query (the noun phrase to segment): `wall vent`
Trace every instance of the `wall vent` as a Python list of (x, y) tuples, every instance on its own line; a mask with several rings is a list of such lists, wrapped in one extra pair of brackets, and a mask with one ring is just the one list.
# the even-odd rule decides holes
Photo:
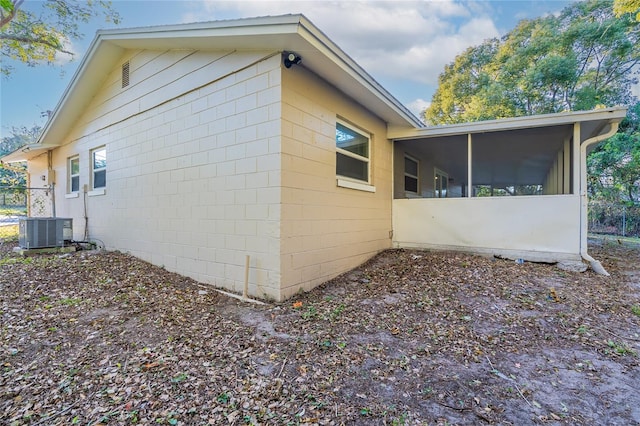
[(122, 65), (122, 88), (129, 86), (130, 66), (129, 60)]

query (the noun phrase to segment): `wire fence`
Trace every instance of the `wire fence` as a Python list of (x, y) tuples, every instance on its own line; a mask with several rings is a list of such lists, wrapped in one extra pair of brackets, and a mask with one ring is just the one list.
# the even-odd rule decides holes
[(628, 237), (640, 237), (640, 205), (632, 205), (605, 203), (592, 200), (589, 204), (588, 216), (589, 220), (589, 232), (593, 233), (613, 235)]
[(53, 192), (51, 188), (35, 188), (12, 186), (0, 187), (0, 242), (18, 240), (18, 226), (20, 218), (33, 217), (49, 217), (54, 216), (53, 207)]

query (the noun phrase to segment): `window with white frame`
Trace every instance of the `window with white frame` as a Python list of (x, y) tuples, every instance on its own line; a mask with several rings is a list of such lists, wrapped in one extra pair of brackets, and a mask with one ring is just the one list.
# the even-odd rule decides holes
[(448, 197), (448, 174), (436, 168), (434, 171), (434, 180), (435, 198), (444, 198)]
[(339, 120), (336, 124), (336, 174), (341, 177), (348, 178), (364, 182), (369, 183), (370, 179), (370, 135), (347, 124)]
[(404, 161), (404, 186), (405, 192), (416, 194), (419, 192), (419, 162), (414, 158), (405, 154)]
[(69, 157), (67, 166), (68, 174), (68, 186), (67, 193), (75, 193), (79, 191), (80, 171), (80, 161), (79, 156)]
[(107, 162), (106, 151), (106, 147), (101, 147), (91, 151), (91, 157), (92, 177), (91, 181), (92, 185), (92, 189), (100, 189), (106, 187), (106, 172)]

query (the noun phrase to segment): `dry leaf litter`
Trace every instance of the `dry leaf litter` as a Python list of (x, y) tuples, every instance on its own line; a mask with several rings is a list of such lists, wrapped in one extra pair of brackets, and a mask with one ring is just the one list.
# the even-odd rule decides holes
[(591, 251), (611, 273), (611, 277), (563, 271), (552, 265), (515, 262), (460, 253), (405, 250), (387, 250), (355, 270), (285, 302), (254, 305), (221, 295), (211, 288), (119, 252), (83, 251), (70, 254), (21, 257), (12, 253), (9, 244), (0, 248), (0, 425), (125, 425), (134, 424), (197, 425), (405, 425), (640, 424), (640, 247), (611, 241), (592, 241)]

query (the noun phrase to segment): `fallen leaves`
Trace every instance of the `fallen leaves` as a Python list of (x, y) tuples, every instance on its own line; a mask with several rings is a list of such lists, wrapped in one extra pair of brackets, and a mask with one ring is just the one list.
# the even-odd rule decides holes
[[(63, 258), (52, 255), (23, 259), (5, 253), (0, 256), (0, 423), (11, 425), (36, 424), (333, 424), (348, 423), (405, 424), (494, 422), (524, 424), (543, 419), (577, 424), (598, 423), (611, 416), (633, 422), (630, 412), (617, 402), (595, 410), (604, 401), (619, 401), (613, 389), (638, 389), (638, 331), (640, 316), (633, 310), (640, 305), (636, 280), (640, 271), (622, 274), (617, 270), (640, 264), (638, 250), (607, 249), (613, 279), (560, 271), (551, 266), (510, 262), (462, 254), (392, 250), (292, 301), (262, 306), (245, 305), (194, 282), (120, 253), (79, 252)], [(623, 392), (626, 403), (640, 405), (639, 392)]]

